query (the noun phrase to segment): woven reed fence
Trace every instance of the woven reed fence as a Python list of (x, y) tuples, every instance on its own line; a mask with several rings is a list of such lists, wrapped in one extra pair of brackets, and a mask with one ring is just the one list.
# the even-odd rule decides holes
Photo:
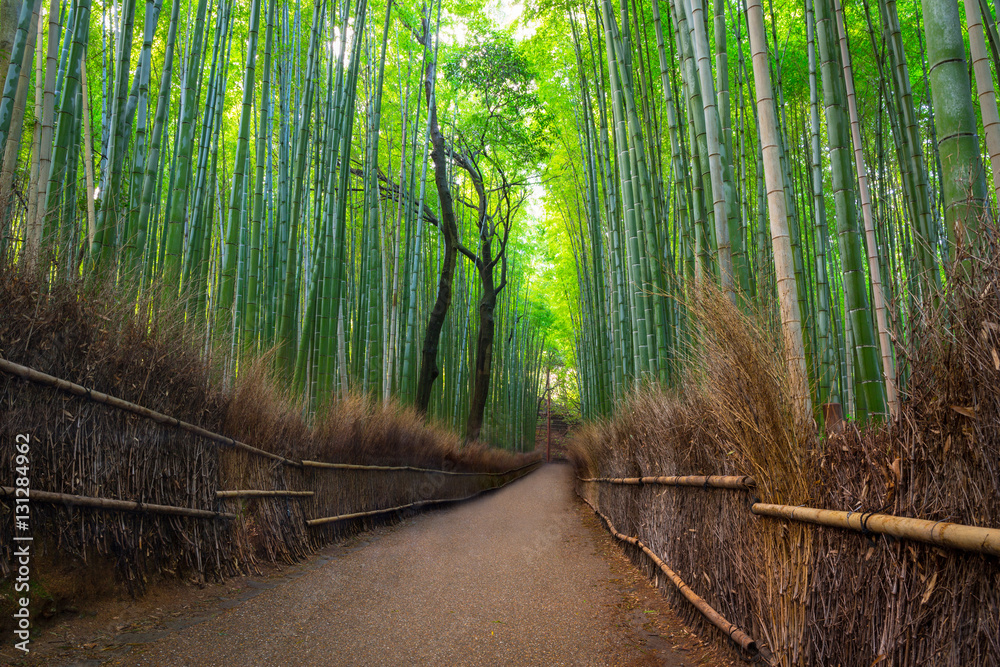
[[(532, 471), (541, 462), (537, 458), (505, 470), (468, 470), (442, 459), (440, 468), (298, 461), (192, 424), (202, 414), (169, 415), (0, 359), (0, 460), (11, 461), (16, 434), (30, 435), (31, 522), (38, 547), (84, 561), (112, 562), (119, 579), (131, 593), (140, 593), (155, 574), (183, 572), (207, 579), (251, 572), (258, 561), (292, 562), (344, 534), (399, 515), (401, 511), (468, 498), (506, 484)], [(12, 572), (12, 465), (0, 469), (0, 585)], [(182, 404), (196, 405), (209, 413), (221, 407), (192, 387)]]
[[(875, 546), (873, 538), (884, 537), (944, 547), (962, 552), (1000, 556), (1000, 529), (889, 515), (877, 512), (829, 510), (809, 507), (762, 503), (753, 495), (757, 483), (750, 477), (744, 476), (653, 476), (622, 478), (578, 478), (580, 496), (605, 523), (609, 531), (618, 539), (639, 549), (663, 572), (676, 588), (708, 622), (717, 628), (740, 648), (746, 658), (770, 665), (774, 657), (766, 647), (761, 651), (756, 642), (740, 628), (728, 620), (696, 594), (661, 558), (637, 537), (619, 532), (611, 519), (594, 504), (592, 497), (601, 498), (600, 485), (627, 487), (687, 487), (688, 492), (729, 490), (749, 492), (748, 510), (754, 515), (857, 532)], [(693, 542), (680, 535), (678, 542)], [(705, 584), (711, 584), (711, 578), (705, 575)], [(697, 534), (698, 529), (687, 529)]]
[[(817, 471), (829, 471), (825, 480), (815, 483), (809, 505), (783, 505), (773, 492), (761, 503), (755, 479), (735, 474), (728, 462), (711, 463), (687, 442), (682, 446), (605, 448), (597, 470), (578, 461), (578, 493), (599, 513), (639, 567), (661, 584), (661, 588), (694, 627), (733, 646), (744, 658), (775, 665), (1000, 665), (1000, 528), (987, 517), (944, 515), (918, 494), (902, 492), (893, 464), (885, 459), (889, 441), (918, 452), (911, 428), (900, 426), (864, 434), (853, 431), (836, 437), (812, 461)], [(666, 466), (682, 469), (716, 467), (716, 476), (660, 476)], [(719, 618), (715, 619), (693, 605), (678, 582), (689, 587)], [(739, 647), (735, 630), (754, 640), (760, 652)], [(649, 556), (650, 551), (676, 575), (675, 582)], [(784, 549), (767, 548), (777, 539)]]

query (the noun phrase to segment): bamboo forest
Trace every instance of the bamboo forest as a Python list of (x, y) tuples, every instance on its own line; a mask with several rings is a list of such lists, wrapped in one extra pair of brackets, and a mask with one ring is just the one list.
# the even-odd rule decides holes
[[(57, 617), (91, 592), (76, 578), (114, 571), (114, 594), (137, 600), (169, 577), (228, 604), (193, 625), (146, 634), (138, 610), (102, 619), (115, 633), (50, 643), (34, 664), (536, 664), (733, 664), (736, 659), (776, 665), (1000, 665), (1000, 472), (1000, 107), (1000, 0), (144, 0), (0, 0), (0, 460), (16, 462), (0, 471), (0, 633)], [(32, 542), (42, 583), (29, 586), (42, 608), (14, 595), (24, 576), (21, 540)], [(311, 561), (274, 586), (243, 580)]]
[(499, 7), (277, 1), (101, 4), (56, 0), (13, 5), (0, 120), (3, 261), (34, 265), (52, 276), (102, 275), (155, 318), (158, 305), (181, 299), (185, 316), (235, 375), (241, 358), (271, 350), (280, 376), (314, 408), (349, 389), (411, 404), (476, 439), (485, 426), (490, 441), (523, 444), (534, 432), (536, 398), (553, 358), (565, 374), (562, 395), (585, 418), (611, 414), (627, 391), (648, 382), (674, 385), (692, 335), (684, 298), (699, 281), (716, 282), (736, 304), (776, 304), (790, 368), (810, 406), (836, 403), (860, 423), (897, 414), (907, 371), (896, 350), (927, 295), (937, 294), (957, 253), (974, 255), (980, 218), (993, 216), (1000, 185), (1000, 137), (993, 77), (1000, 62), (994, 9), (984, 4), (867, 2), (743, 3), (530, 3), (515, 15)]

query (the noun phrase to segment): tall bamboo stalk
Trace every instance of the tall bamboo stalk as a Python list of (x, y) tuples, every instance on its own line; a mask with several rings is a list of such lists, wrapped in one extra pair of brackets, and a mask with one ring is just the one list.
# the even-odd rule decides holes
[(764, 174), (767, 191), (767, 200), (783, 333), (784, 348), (792, 395), (798, 415), (805, 419), (812, 418), (806, 364), (791, 247), (785, 198), (785, 189), (780, 164), (776, 119), (769, 67), (767, 46), (763, 20), (763, 10), (760, 0), (750, 0), (747, 5), (747, 20), (757, 100), (757, 109), (761, 148), (764, 158)]

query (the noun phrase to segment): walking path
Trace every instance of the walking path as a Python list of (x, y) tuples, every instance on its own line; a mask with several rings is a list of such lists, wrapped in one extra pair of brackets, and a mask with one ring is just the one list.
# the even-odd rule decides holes
[(146, 637), (121, 635), (116, 639), (125, 652), (103, 653), (115, 665), (445, 665), (721, 665), (678, 622), (661, 598), (622, 557), (597, 522), (573, 496), (571, 467), (553, 463), (501, 490), (460, 505), (417, 515), (394, 527), (375, 531), (352, 544), (324, 550), (318, 561), (279, 581), (250, 582), (249, 594), (231, 601), (212, 615), (185, 622), (183, 618)]

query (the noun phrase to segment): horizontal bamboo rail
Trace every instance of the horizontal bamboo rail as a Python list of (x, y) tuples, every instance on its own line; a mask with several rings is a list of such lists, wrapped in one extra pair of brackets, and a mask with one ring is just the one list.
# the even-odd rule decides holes
[(313, 527), (346, 520), (380, 515), (431, 504), (440, 503), (455, 502), (469, 499), (479, 494), (474, 494), (465, 498), (437, 500), (428, 500), (420, 501), (390, 508), (352, 513), (314, 519), (305, 521), (307, 525)]
[[(441, 504), (469, 500), (485, 492), (501, 488), (516, 480), (510, 480), (501, 485), (483, 490), (465, 497), (460, 498), (423, 500), (395, 507), (326, 517), (307, 520), (305, 525), (313, 527), (346, 520), (391, 513), (398, 511), (434, 504)], [(516, 472), (535, 465), (540, 465), (543, 461), (536, 461), (508, 472)]]
[(881, 534), (967, 551), (996, 555), (1000, 555), (1000, 529), (964, 525), (941, 521), (935, 521), (875, 513), (838, 511), (796, 506), (755, 503), (752, 507), (752, 512), (758, 515), (845, 529)]
[(752, 638), (739, 628), (731, 623), (693, 591), (671, 568), (650, 549), (636, 537), (626, 535), (618, 532), (611, 520), (597, 509), (589, 500), (581, 495), (581, 497), (606, 524), (610, 533), (618, 539), (639, 547), (672, 582), (681, 594), (710, 622), (718, 628), (745, 651), (754, 656), (759, 654), (758, 646)]
[(302, 465), (307, 468), (314, 468), (348, 470), (387, 471), (408, 471), (448, 475), (473, 476), (504, 476), (522, 470), (538, 463), (537, 460), (516, 468), (501, 472), (449, 471), (437, 469), (408, 466), (385, 466), (339, 463), (331, 463), (308, 460), (303, 460)]
[(222, 490), (216, 492), (216, 498), (264, 497), (310, 497), (314, 495), (313, 491), (270, 490), (269, 490)]
[(29, 381), (54, 388), (99, 403), (109, 405), (159, 423), (172, 426), (226, 446), (230, 446), (289, 465), (299, 467), (300, 463), (273, 453), (265, 451), (229, 437), (214, 433), (195, 425), (118, 398), (85, 387), (0, 358), (0, 370)]
[(755, 480), (748, 476), (722, 476), (714, 475), (706, 476), (690, 475), (688, 476), (654, 476), (623, 478), (578, 478), (580, 482), (593, 483), (604, 483), (626, 485), (636, 485), (657, 484), (661, 485), (746, 490), (754, 489), (756, 485)]
[[(29, 490), (29, 500), (34, 501), (55, 504), (63, 504), (121, 511), (145, 512), (202, 518), (210, 518), (233, 519), (237, 518), (235, 514), (208, 510), (153, 504), (134, 501), (126, 501), (33, 490)], [(17, 492), (16, 488), (3, 486), (0, 489), (0, 495), (13, 497)]]

